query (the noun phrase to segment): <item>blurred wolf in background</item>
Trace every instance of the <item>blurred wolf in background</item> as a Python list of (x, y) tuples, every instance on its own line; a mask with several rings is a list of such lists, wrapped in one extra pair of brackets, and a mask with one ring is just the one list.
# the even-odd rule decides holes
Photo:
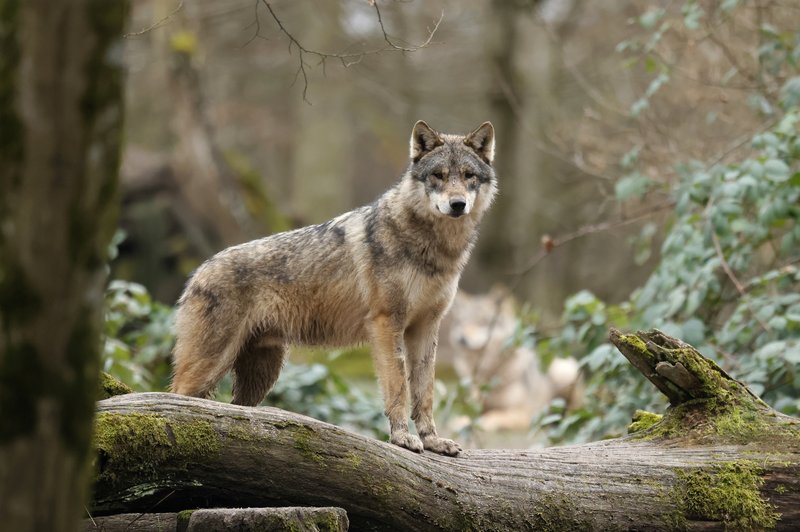
[(528, 429), (534, 416), (547, 408), (551, 400), (559, 397), (564, 399), (569, 407), (579, 407), (582, 393), (578, 362), (573, 358), (556, 358), (543, 373), (536, 353), (532, 348), (513, 342), (518, 322), (513, 296), (504, 287), (495, 286), (488, 293), (473, 295), (459, 290), (449, 312), (442, 322), (439, 364), (451, 364), (459, 378), (487, 388), (480, 398), (483, 412), (477, 424), (486, 431)]
[[(410, 144), (410, 166), (398, 183), (372, 204), (362, 207), (322, 224), (278, 234), (223, 250), (200, 266), (192, 276), (178, 302), (172, 392), (207, 398), (227, 371), (234, 371), (233, 403), (257, 406), (276, 382), (289, 344), (340, 346), (369, 341), (390, 424), (391, 442), (416, 452), (427, 450), (453, 456), (461, 450), (457, 442), (439, 437), (432, 417), (435, 359), (439, 325), (456, 292), (459, 278), (475, 243), (480, 221), (496, 194), (496, 176), (492, 165), (495, 149), (493, 126), (487, 122), (465, 136), (441, 134), (420, 120), (413, 128)], [(418, 436), (408, 432), (409, 398)]]

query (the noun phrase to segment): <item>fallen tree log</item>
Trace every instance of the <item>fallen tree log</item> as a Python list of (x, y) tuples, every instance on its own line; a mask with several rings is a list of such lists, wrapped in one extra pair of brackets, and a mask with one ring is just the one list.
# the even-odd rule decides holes
[(454, 458), (427, 453), (418, 455), (313, 419), (272, 408), (248, 408), (162, 393), (120, 395), (99, 402), (96, 428), (97, 476), (90, 512), (95, 515), (129, 512), (159, 512), (208, 507), (333, 506), (344, 508), (354, 529), (466, 530), (745, 529), (800, 529), (800, 420), (777, 413), (689, 345), (655, 331), (624, 335), (612, 329), (611, 340), (630, 361), (672, 401), (663, 419), (652, 416), (652, 425), (640, 419), (635, 433), (620, 439), (543, 450), (473, 450)]
[(282, 508), (210, 509), (187, 510), (179, 513), (153, 513), (119, 514), (103, 517), (97, 517), (84, 520), (84, 532), (199, 532), (235, 530), (240, 532), (255, 531), (279, 531), (289, 530), (293, 532), (339, 532), (348, 530), (348, 522), (345, 510), (338, 508), (326, 508), (280, 507)]

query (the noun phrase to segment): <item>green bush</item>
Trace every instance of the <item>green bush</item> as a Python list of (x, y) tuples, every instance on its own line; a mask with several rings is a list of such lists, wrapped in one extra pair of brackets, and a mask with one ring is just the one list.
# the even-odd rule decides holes
[[(572, 355), (579, 357), (587, 383), (585, 407), (567, 412), (560, 400), (534, 421), (534, 429), (544, 431), (552, 442), (576, 442), (623, 434), (635, 408), (663, 410), (665, 402), (605, 339), (610, 326), (626, 329), (658, 328), (691, 344), (747, 384), (774, 407), (788, 414), (800, 414), (800, 215), (800, 75), (800, 32), (781, 33), (765, 23), (760, 29), (759, 76), (780, 88), (771, 95), (754, 88), (750, 101), (761, 101), (754, 111), (770, 118), (771, 127), (752, 135), (752, 141), (732, 153), (736, 162), (721, 165), (717, 160), (683, 162), (676, 166), (677, 182), (655, 183), (635, 170), (618, 181), (616, 191), (619, 202), (644, 198), (654, 188), (666, 189), (675, 206), (665, 225), (658, 263), (646, 282), (621, 305), (607, 305), (589, 292), (580, 292), (566, 302), (561, 327), (553, 337), (539, 340), (537, 346), (543, 357)], [(617, 48), (622, 52), (642, 51), (650, 62), (652, 50), (676, 22), (665, 20), (665, 10), (650, 10), (638, 20), (644, 29), (659, 28), (644, 38), (627, 40)], [(634, 117), (643, 111), (669, 77), (669, 66), (660, 62), (654, 70), (662, 71), (631, 110)], [(691, 35), (706, 14), (697, 2), (687, 1), (681, 12), (686, 35)], [(648, 223), (633, 246), (637, 258), (647, 259), (656, 228)], [(719, 4), (714, 23), (726, 24), (740, 2), (728, 1)], [(625, 156), (622, 168), (634, 167), (640, 147)]]

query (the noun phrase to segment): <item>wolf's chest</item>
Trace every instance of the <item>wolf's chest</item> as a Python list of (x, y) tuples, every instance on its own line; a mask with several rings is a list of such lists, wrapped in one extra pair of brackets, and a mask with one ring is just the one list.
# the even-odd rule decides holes
[(407, 315), (407, 322), (413, 322), (420, 318), (432, 318), (442, 313), (451, 299), (457, 287), (458, 276), (438, 277), (432, 277), (416, 274), (411, 274), (407, 277), (408, 281), (405, 285), (405, 292)]

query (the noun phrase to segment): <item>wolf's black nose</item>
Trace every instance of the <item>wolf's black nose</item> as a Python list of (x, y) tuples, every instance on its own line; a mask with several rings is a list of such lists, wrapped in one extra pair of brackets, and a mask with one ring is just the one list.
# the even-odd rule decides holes
[(466, 206), (466, 202), (463, 199), (457, 198), (450, 200), (450, 207), (454, 213), (463, 213)]

